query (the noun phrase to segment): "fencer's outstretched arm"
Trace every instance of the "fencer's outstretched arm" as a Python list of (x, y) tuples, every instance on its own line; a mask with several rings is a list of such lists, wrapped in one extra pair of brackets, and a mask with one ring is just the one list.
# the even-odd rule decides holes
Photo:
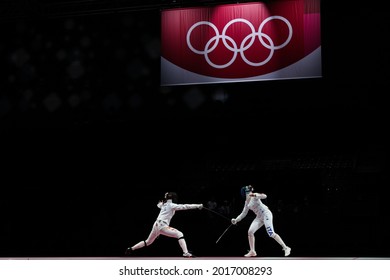
[(172, 207), (173, 209), (178, 211), (183, 210), (197, 209), (201, 209), (203, 208), (203, 204), (178, 204), (172, 203)]

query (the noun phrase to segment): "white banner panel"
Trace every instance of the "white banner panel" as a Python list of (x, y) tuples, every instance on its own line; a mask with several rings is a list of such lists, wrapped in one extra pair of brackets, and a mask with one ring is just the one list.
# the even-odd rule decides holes
[(308, 259), (286, 258), (282, 259), (238, 258), (214, 259), (210, 258), (174, 259), (156, 259), (150, 258), (140, 259), (115, 259), (90, 260), (86, 259), (48, 260), (31, 259), (27, 260), (0, 260), (0, 279), (5, 280), (67, 280), (71, 279), (116, 280), (130, 279), (135, 280), (161, 280), (166, 279), (189, 280), (193, 279), (202, 280), (220, 279), (227, 280), (269, 279), (276, 280), (296, 279), (303, 280), (318, 280), (341, 279), (368, 280), (366, 279), (385, 280), (390, 279), (389, 267), (390, 259)]

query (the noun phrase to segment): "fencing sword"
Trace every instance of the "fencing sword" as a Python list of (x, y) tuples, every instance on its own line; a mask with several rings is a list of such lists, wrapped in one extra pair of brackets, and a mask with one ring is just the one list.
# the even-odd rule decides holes
[(229, 220), (230, 222), (230, 218), (227, 217), (218, 212), (204, 206), (203, 205), (203, 209), (205, 209), (224, 218), (225, 219)]
[(228, 230), (233, 224), (230, 224), (224, 231), (221, 235), (217, 240), (216, 243), (217, 244), (222, 237)]
[[(220, 213), (208, 208), (203, 206), (203, 209), (205, 209), (224, 218), (225, 219), (227, 219), (230, 223), (231, 219), (225, 216)], [(228, 230), (233, 224), (231, 223), (224, 231), (218, 239), (217, 238), (216, 245), (222, 237)]]

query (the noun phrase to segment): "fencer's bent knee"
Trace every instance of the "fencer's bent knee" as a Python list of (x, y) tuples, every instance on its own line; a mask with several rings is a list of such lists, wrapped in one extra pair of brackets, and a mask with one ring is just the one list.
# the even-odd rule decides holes
[(180, 231), (177, 230), (175, 235), (177, 236), (174, 236), (178, 239), (184, 238), (184, 234)]

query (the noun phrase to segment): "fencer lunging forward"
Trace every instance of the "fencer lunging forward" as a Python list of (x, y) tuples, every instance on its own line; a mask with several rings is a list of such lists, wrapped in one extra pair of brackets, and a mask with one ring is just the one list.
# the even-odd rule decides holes
[(263, 193), (253, 193), (254, 188), (250, 185), (241, 188), (241, 194), (245, 201), (244, 207), (241, 213), (235, 218), (231, 220), (232, 224), (235, 224), (242, 220), (248, 213), (249, 210), (251, 210), (256, 214), (256, 218), (252, 222), (249, 228), (248, 233), (248, 237), (249, 245), (250, 249), (248, 253), (243, 256), (248, 257), (253, 257), (257, 256), (255, 248), (255, 232), (264, 225), (267, 232), (269, 236), (275, 239), (282, 247), (285, 256), (290, 256), (291, 248), (286, 245), (283, 241), (281, 237), (274, 231), (273, 220), (273, 215), (269, 208), (260, 200), (267, 198), (267, 195)]
[(192, 257), (192, 254), (188, 251), (186, 243), (184, 236), (182, 232), (170, 226), (170, 222), (176, 211), (182, 210), (199, 209), (203, 209), (203, 204), (179, 204), (175, 203), (177, 196), (177, 194), (173, 192), (167, 192), (165, 195), (164, 200), (159, 202), (156, 206), (161, 209), (157, 218), (149, 235), (147, 239), (139, 242), (133, 246), (128, 248), (125, 253), (126, 255), (130, 255), (133, 251), (141, 248), (147, 246), (151, 245), (160, 234), (168, 237), (177, 238), (179, 244), (183, 252), (183, 257)]

